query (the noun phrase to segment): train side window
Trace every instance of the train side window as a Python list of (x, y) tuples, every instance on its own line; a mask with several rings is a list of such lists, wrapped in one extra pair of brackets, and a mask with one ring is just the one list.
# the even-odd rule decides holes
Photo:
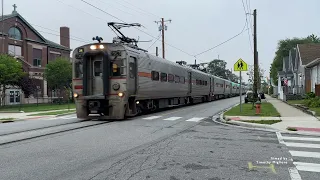
[(207, 81), (205, 81), (205, 86), (207, 86)]
[(168, 82), (174, 82), (174, 76), (172, 74), (168, 74)]
[(167, 82), (167, 74), (165, 73), (161, 73), (161, 81), (163, 82)]
[(129, 74), (130, 78), (134, 78), (134, 76), (136, 72), (135, 71), (134, 64), (135, 63), (131, 62), (129, 64)]
[(180, 83), (184, 84), (185, 82), (185, 77), (180, 76)]
[(152, 78), (151, 76), (152, 80), (157, 81), (159, 81), (159, 72), (153, 71), (151, 73)]
[(179, 79), (180, 80), (179, 76), (175, 75), (175, 83), (179, 83)]

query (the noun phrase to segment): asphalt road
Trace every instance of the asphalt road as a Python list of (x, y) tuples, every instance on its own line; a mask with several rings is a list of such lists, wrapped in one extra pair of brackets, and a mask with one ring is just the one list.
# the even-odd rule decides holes
[(266, 163), (277, 158), (287, 158), (291, 157), (285, 145), (279, 144), (276, 134), (272, 132), (255, 131), (229, 126), (224, 126), (213, 122), (211, 116), (238, 102), (240, 98), (236, 97), (213, 102), (180, 108), (138, 117), (130, 120), (109, 123), (56, 134), (0, 146), (0, 175), (1, 179), (34, 179), (109, 179), (116, 179), (159, 179), (180, 180), (194, 179), (209, 180), (232, 179), (290, 179), (288, 168), (293, 166), (292, 161), (279, 161), (277, 165), (271, 166)]

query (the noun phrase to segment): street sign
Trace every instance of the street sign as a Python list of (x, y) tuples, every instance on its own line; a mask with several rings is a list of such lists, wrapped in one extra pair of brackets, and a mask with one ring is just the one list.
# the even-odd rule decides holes
[(246, 62), (245, 62), (240, 58), (234, 65), (234, 71), (248, 71), (248, 66)]

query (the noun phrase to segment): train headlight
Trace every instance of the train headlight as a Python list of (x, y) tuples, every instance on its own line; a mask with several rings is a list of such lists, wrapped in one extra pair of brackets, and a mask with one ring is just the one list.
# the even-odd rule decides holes
[(124, 95), (121, 91), (119, 94), (118, 92), (118, 96), (121, 97)]
[(104, 49), (104, 45), (99, 45), (99, 49)]
[(97, 46), (96, 45), (92, 45), (91, 44), (90, 49), (93, 50), (97, 49)]
[(116, 91), (120, 89), (120, 84), (118, 83), (115, 83), (115, 85), (114, 83), (112, 87), (114, 88), (112, 89)]
[(76, 97), (80, 96), (76, 93), (73, 94), (74, 98), (78, 98)]

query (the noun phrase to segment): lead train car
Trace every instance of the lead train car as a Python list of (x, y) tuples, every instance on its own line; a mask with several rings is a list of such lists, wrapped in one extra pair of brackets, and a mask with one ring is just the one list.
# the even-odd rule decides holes
[[(91, 119), (92, 114), (99, 115), (98, 119), (123, 119), (127, 116), (134, 116), (144, 111), (152, 111), (156, 109), (215, 100), (240, 95), (238, 90), (239, 84), (193, 69), (187, 66), (183, 66), (178, 64), (149, 54), (145, 52), (128, 46), (123, 44), (107, 43), (96, 43), (89, 44), (76, 48), (73, 53), (73, 89), (75, 100), (77, 117), (81, 119)], [(244, 86), (242, 92), (246, 92)]]

